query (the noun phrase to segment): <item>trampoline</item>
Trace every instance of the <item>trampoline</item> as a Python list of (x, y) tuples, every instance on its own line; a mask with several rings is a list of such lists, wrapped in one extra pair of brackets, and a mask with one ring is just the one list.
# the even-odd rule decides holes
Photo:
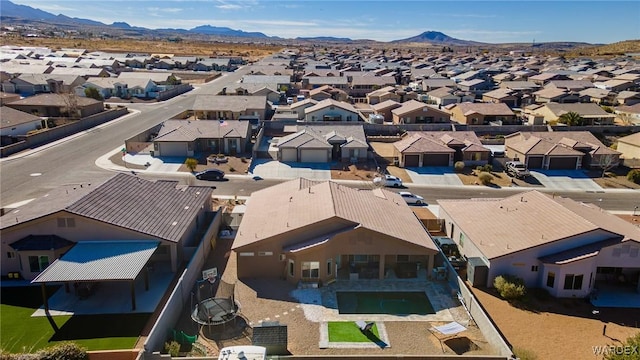
[(201, 325), (221, 325), (233, 320), (237, 314), (237, 307), (231, 298), (207, 298), (196, 305), (191, 315), (193, 321)]

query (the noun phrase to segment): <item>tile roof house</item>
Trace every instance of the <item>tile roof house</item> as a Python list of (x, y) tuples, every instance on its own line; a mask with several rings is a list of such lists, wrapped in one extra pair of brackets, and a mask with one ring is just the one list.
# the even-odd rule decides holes
[(458, 131), (416, 132), (410, 131), (400, 140), (393, 143), (395, 151), (395, 155), (398, 159), (398, 163), (400, 167), (419, 167), (432, 166), (449, 167), (453, 166), (456, 161), (463, 161), (466, 166), (482, 165), (487, 164), (489, 160), (490, 150), (484, 147), (474, 132), (470, 131)]
[(396, 88), (393, 86), (385, 86), (385, 87), (366, 93), (367, 103), (371, 105), (375, 105), (389, 100), (397, 102), (401, 102), (400, 95), (396, 93)]
[[(500, 275), (509, 274), (522, 278), (526, 286), (544, 288), (554, 297), (584, 298), (602, 283), (617, 281), (609, 278), (608, 268), (617, 268), (624, 281), (635, 283), (640, 273), (640, 229), (632, 224), (604, 211), (593, 204), (584, 204), (570, 199), (547, 195), (536, 191), (531, 191), (504, 198), (490, 199), (439, 200), (440, 218), (445, 221), (447, 234), (458, 246), (461, 253), (469, 259), (469, 263), (480, 263), (488, 268), (486, 276), (468, 280), (475, 285), (491, 287), (495, 278)], [(639, 292), (640, 285), (636, 285)]]
[(557, 131), (555, 132), (519, 132), (505, 136), (505, 152), (508, 157), (516, 158), (525, 163), (529, 169), (568, 169), (573, 170), (583, 168), (598, 168), (606, 162), (617, 166), (619, 161), (620, 153), (605, 146), (589, 131)]
[(595, 125), (593, 124), (608, 125), (613, 124), (616, 115), (608, 113), (595, 103), (547, 103), (533, 111), (538, 115), (543, 116), (546, 122), (557, 121), (564, 113), (574, 112), (579, 114), (585, 121), (587, 125)]
[(395, 124), (410, 124), (433, 123), (443, 123), (450, 122), (450, 114), (435, 107), (419, 101), (413, 100), (409, 100), (409, 101), (402, 103), (401, 106), (391, 110), (392, 116), (392, 122)]
[(153, 255), (152, 260), (170, 264), (172, 271), (176, 271), (183, 258), (185, 246), (195, 246), (196, 234), (205, 224), (206, 213), (211, 211), (211, 187), (179, 186), (177, 181), (150, 181), (126, 174), (118, 174), (99, 184), (75, 184), (53, 189), (46, 195), (5, 214), (0, 219), (0, 233), (2, 237), (2, 256), (1, 267), (3, 276), (10, 272), (20, 272), (24, 279), (33, 279), (74, 244), (85, 241), (123, 241), (128, 240), (159, 241), (159, 248)]
[(29, 96), (41, 93), (70, 93), (75, 87), (84, 83), (85, 79), (79, 76), (69, 75), (39, 74), (23, 74), (19, 76), (3, 82), (2, 87), (6, 92), (17, 93), (23, 96)]
[(0, 106), (2, 106), (13, 101), (19, 100), (21, 98), (20, 95), (11, 93), (0, 92)]
[(383, 122), (392, 122), (392, 110), (393, 110), (402, 106), (402, 104), (396, 101), (392, 100), (386, 100), (376, 104), (371, 106), (371, 107), (375, 114), (383, 116)]
[(448, 105), (446, 108), (451, 114), (452, 119), (462, 124), (473, 125), (487, 125), (491, 122), (500, 122), (503, 124), (515, 124), (517, 120), (515, 115), (511, 109), (504, 103), (478, 103), (464, 102), (462, 103)]
[(532, 93), (537, 103), (548, 103), (552, 102), (559, 103), (574, 103), (579, 101), (579, 96), (575, 93), (570, 92), (565, 89), (549, 87), (550, 88), (544, 88)]
[(439, 252), (422, 224), (399, 195), (385, 189), (363, 190), (347, 187), (330, 181), (320, 182), (300, 178), (276, 185), (253, 193), (232, 247), (237, 259), (238, 278), (260, 277), (267, 278), (284, 278), (291, 283), (308, 282), (323, 284), (334, 280), (383, 279), (393, 274), (397, 277), (418, 277), (420, 267), (430, 273), (434, 263), (434, 256)]
[(360, 120), (360, 116), (356, 109), (350, 104), (345, 102), (341, 102), (331, 99), (325, 99), (312, 106), (305, 109), (305, 116), (304, 120), (307, 122), (316, 122), (320, 121), (327, 122), (327, 121), (338, 122), (346, 121), (347, 122), (356, 122)]
[(636, 103), (636, 104), (625, 106), (616, 107), (615, 112), (620, 119), (625, 123), (632, 124), (640, 124), (640, 103)]
[(39, 116), (48, 117), (58, 117), (67, 116), (83, 118), (104, 111), (104, 106), (103, 102), (91, 98), (81, 97), (77, 97), (72, 101), (75, 101), (75, 114), (70, 114), (68, 95), (60, 94), (39, 94), (34, 96), (11, 102), (6, 105), (12, 108)]
[[(25, 135), (30, 131), (42, 128), (43, 119), (37, 116), (5, 106), (1, 106), (0, 109), (0, 137), (10, 136)], [(4, 138), (2, 143), (4, 146)]]
[(482, 102), (500, 103), (504, 103), (511, 108), (515, 107), (520, 103), (519, 98), (513, 90), (506, 88), (500, 88), (493, 90), (482, 94)]
[(323, 163), (333, 161), (338, 161), (354, 163), (360, 161), (365, 161), (368, 157), (368, 145), (362, 124), (337, 125), (318, 124), (316, 125), (300, 125), (293, 127), (294, 132), (280, 138), (276, 145), (278, 152), (278, 160), (284, 162), (314, 162)]
[(251, 138), (251, 126), (249, 121), (241, 120), (166, 120), (161, 126), (156, 137), (153, 139), (154, 151), (154, 156), (165, 156), (186, 157), (198, 154), (216, 154), (221, 153), (234, 155), (244, 153)]
[(237, 120), (244, 116), (256, 116), (260, 119), (266, 119), (267, 100), (265, 96), (213, 95), (200, 94), (192, 97), (194, 101), (180, 117), (186, 118), (188, 113), (194, 113), (197, 119), (214, 119)]
[(635, 104), (640, 103), (640, 92), (630, 91), (620, 91), (615, 97), (615, 101), (616, 105), (630, 106)]
[(625, 166), (633, 168), (640, 168), (640, 132), (638, 132), (633, 134), (619, 138), (617, 141), (617, 146), (616, 150), (622, 154), (620, 156), (622, 161)]

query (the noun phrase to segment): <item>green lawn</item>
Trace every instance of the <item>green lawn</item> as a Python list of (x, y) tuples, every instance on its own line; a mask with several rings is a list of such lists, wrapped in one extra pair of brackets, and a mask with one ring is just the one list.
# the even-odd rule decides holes
[[(32, 313), (42, 305), (40, 287), (2, 287), (0, 297), (0, 346), (3, 350), (13, 353), (33, 352), (61, 341), (73, 341), (90, 350), (127, 349), (132, 349), (149, 317), (151, 314), (108, 315), (58, 316), (51, 317), (59, 331), (55, 332), (53, 326), (46, 317), (31, 317)], [(52, 294), (56, 288), (50, 288), (48, 293)]]
[[(362, 332), (354, 322), (328, 322), (328, 326), (329, 342), (376, 342), (379, 338), (377, 326), (375, 323), (370, 332), (369, 336)], [(371, 335), (372, 333), (375, 338), (374, 339)]]

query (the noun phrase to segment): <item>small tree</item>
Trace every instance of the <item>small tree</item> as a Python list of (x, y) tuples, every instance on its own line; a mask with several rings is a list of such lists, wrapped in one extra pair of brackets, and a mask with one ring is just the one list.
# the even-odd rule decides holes
[(618, 165), (618, 156), (614, 154), (608, 154), (600, 157), (598, 164), (598, 166), (602, 169), (602, 173), (601, 177), (604, 177), (607, 171), (612, 169)]
[(575, 112), (568, 112), (563, 114), (558, 118), (558, 122), (565, 124), (569, 126), (583, 126), (584, 124), (584, 120), (580, 114)]
[(84, 92), (86, 97), (101, 101), (105, 99), (103, 97), (100, 93), (96, 88), (92, 87), (89, 87), (84, 90)]
[(190, 171), (193, 172), (194, 172), (198, 164), (198, 162), (196, 159), (192, 158), (188, 158), (185, 160), (185, 164)]
[(622, 345), (618, 347), (621, 351), (610, 351), (605, 355), (604, 359), (609, 360), (637, 360), (640, 355), (640, 332), (635, 335), (628, 338), (626, 340)]
[(465, 164), (463, 161), (456, 161), (454, 165), (454, 170), (459, 173), (460, 173), (464, 170)]
[(640, 169), (631, 169), (627, 174), (627, 179), (632, 182), (638, 184), (640, 184)]
[(526, 289), (524, 285), (524, 281), (517, 277), (510, 275), (500, 275), (495, 278), (493, 284), (496, 289), (499, 293), (501, 297), (508, 300), (517, 299), (523, 297), (526, 293)]
[(88, 355), (86, 349), (73, 342), (63, 342), (42, 350), (38, 352), (38, 358), (44, 360), (57, 360), (61, 359), (68, 360), (88, 360)]
[(179, 356), (180, 346), (180, 344), (176, 341), (165, 342), (164, 348), (165, 350), (170, 356), (175, 357)]
[(483, 185), (488, 185), (492, 183), (493, 177), (490, 173), (484, 171), (479, 173), (478, 178)]

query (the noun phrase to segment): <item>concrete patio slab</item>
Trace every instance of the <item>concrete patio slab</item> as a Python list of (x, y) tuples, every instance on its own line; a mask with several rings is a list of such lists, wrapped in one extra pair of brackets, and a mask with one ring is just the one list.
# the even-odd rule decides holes
[(258, 176), (267, 179), (294, 179), (299, 177), (316, 180), (331, 180), (330, 163), (285, 163), (267, 159), (254, 159), (248, 172), (253, 176)]
[(412, 167), (410, 168), (405, 168), (406, 172), (411, 177), (413, 184), (432, 185), (462, 186), (463, 183), (454, 171), (453, 168), (447, 167)]
[(572, 190), (595, 191), (600, 191), (604, 190), (581, 170), (530, 170), (531, 175), (546, 188), (552, 190)]

